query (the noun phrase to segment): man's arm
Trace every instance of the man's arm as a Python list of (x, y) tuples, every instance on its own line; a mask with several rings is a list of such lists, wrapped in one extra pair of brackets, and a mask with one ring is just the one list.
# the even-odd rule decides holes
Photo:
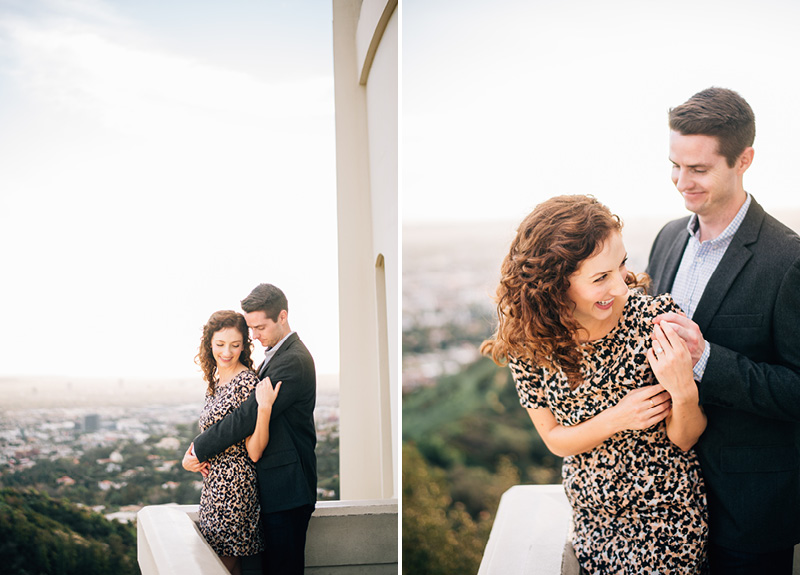
[(796, 260), (788, 270), (779, 289), (774, 308), (773, 321), (773, 344), (778, 363), (756, 363), (743, 355), (711, 343), (711, 351), (704, 379), (700, 386), (700, 401), (736, 408), (777, 419), (800, 421), (800, 260)]
[(254, 432), (257, 416), (257, 404), (254, 391), (244, 403), (227, 415), (221, 420), (215, 423), (195, 438), (193, 442), (194, 452), (198, 460), (202, 462), (244, 439)]
[[(743, 354), (710, 342), (710, 352), (704, 374), (699, 386), (701, 404), (709, 404), (746, 411), (774, 419), (800, 421), (800, 259), (789, 268), (783, 279), (774, 305), (772, 340), (776, 362), (755, 362)], [(697, 325), (687, 318), (671, 317), (670, 322), (680, 323), (679, 334), (686, 339), (695, 361), (706, 343)], [(694, 350), (691, 342), (695, 343)]]
[[(313, 399), (315, 392), (315, 380), (313, 370), (313, 361), (310, 357), (306, 358), (296, 353), (287, 353), (275, 357), (270, 363), (267, 371), (272, 382), (282, 382), (281, 391), (272, 407), (271, 422), (294, 404), (307, 402), (313, 411)], [(253, 434), (257, 420), (258, 409), (255, 393), (251, 393), (247, 400), (238, 408), (197, 436), (194, 440), (194, 450), (198, 460), (202, 462)]]
[(274, 386), (279, 382), (283, 382), (280, 392), (272, 406), (271, 417), (272, 421), (293, 406), (308, 404), (312, 412), (316, 389), (316, 380), (313, 360), (303, 347), (300, 341), (296, 343), (301, 345), (301, 352), (295, 348), (273, 358), (267, 369), (266, 374)]

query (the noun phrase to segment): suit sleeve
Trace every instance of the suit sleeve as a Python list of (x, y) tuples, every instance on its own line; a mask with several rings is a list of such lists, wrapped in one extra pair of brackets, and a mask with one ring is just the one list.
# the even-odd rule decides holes
[(294, 353), (287, 356), (282, 356), (279, 361), (275, 362), (273, 369), (269, 369), (267, 374), (273, 386), (282, 381), (281, 388), (275, 402), (272, 407), (271, 418), (275, 419), (288, 409), (299, 404), (311, 403), (311, 409), (313, 413), (313, 406), (316, 390), (316, 381), (312, 364), (309, 357), (308, 360), (300, 354)]
[(773, 314), (773, 336), (774, 362), (756, 362), (737, 352), (712, 343), (709, 360), (700, 388), (700, 402), (746, 411), (768, 418), (783, 420), (800, 421), (800, 258), (789, 267), (778, 291)]
[[(281, 381), (282, 385), (271, 412), (271, 421), (275, 421), (287, 409), (299, 404), (306, 405), (313, 414), (316, 385), (312, 361), (297, 353), (289, 353), (274, 357), (266, 372), (273, 386)], [(253, 391), (242, 405), (203, 432), (194, 439), (194, 449), (198, 459), (202, 462), (244, 439), (254, 432), (258, 413), (257, 400)]]
[(254, 432), (257, 416), (257, 405), (255, 394), (252, 390), (249, 397), (237, 408), (196, 437), (193, 442), (195, 454), (200, 462), (205, 461), (215, 455), (224, 451), (229, 447), (241, 441)]
[[(651, 249), (648, 258), (648, 262), (644, 272), (652, 278), (654, 272), (653, 267), (654, 263), (656, 260), (655, 253), (660, 240), (664, 231), (663, 227), (659, 231), (651, 246)], [(648, 289), (648, 293), (652, 293), (651, 289), (655, 289), (653, 285)]]

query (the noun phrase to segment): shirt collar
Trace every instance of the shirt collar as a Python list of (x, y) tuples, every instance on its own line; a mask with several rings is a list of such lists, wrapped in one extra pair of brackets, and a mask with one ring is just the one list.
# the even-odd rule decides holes
[(274, 345), (269, 348), (268, 347), (265, 351), (271, 354), (274, 354), (290, 336), (294, 333), (296, 333), (294, 331), (290, 331), (287, 335)]
[[(703, 243), (709, 243), (711, 244), (728, 242), (738, 230), (746, 214), (751, 203), (751, 195), (746, 192), (746, 199), (742, 206), (733, 219), (718, 237)], [(688, 233), (699, 242), (699, 222), (697, 214), (692, 214), (687, 225)]]

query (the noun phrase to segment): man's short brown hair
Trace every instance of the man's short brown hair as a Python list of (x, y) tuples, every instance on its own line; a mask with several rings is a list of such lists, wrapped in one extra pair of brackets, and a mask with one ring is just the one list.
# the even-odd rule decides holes
[(725, 157), (729, 167), (733, 167), (737, 159), (746, 148), (752, 146), (755, 138), (755, 120), (753, 111), (747, 102), (735, 91), (723, 88), (712, 87), (695, 94), (683, 104), (669, 110), (669, 128), (684, 135), (706, 135), (716, 137), (718, 144), (718, 153)]

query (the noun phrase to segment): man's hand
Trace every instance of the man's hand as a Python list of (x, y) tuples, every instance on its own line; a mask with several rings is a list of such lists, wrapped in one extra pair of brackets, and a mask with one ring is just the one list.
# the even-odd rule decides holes
[(669, 312), (656, 316), (653, 320), (654, 323), (661, 326), (668, 325), (685, 342), (690, 352), (693, 366), (698, 362), (705, 349), (705, 340), (700, 330), (698, 325), (681, 313)]
[(203, 477), (207, 477), (209, 472), (208, 470), (209, 466), (208, 462), (204, 462), (200, 463), (197, 457), (193, 453), (193, 442), (189, 447), (184, 455), (182, 463), (183, 467), (188, 471), (201, 473)]

